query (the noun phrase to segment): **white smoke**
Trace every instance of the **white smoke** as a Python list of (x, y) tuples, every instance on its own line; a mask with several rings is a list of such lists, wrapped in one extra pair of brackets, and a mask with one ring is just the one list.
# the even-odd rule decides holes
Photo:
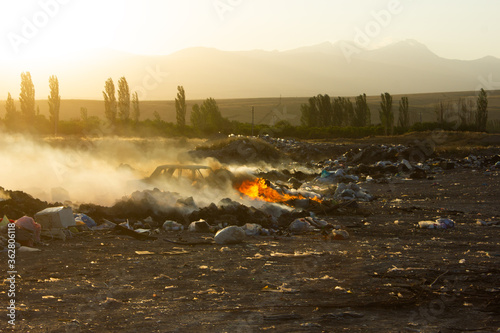
[[(10, 135), (2, 134), (0, 138), (0, 186), (12, 190), (22, 190), (42, 200), (51, 202), (68, 200), (74, 203), (93, 203), (103, 205), (112, 205), (118, 200), (136, 190), (143, 190), (145, 186), (139, 186), (137, 180), (148, 177), (158, 165), (188, 162), (187, 151), (200, 141), (193, 140), (154, 138), (150, 139), (126, 138), (60, 139), (39, 140), (22, 135)], [(235, 197), (235, 192), (231, 187), (221, 190), (207, 187), (195, 188), (181, 181), (164, 184), (162, 190), (180, 193), (183, 196), (193, 196), (197, 205), (205, 205), (225, 197)]]

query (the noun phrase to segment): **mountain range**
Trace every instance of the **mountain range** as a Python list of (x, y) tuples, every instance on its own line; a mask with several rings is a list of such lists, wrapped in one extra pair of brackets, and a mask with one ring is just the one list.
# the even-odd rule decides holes
[(378, 95), (383, 92), (394, 94), (463, 91), (472, 91), (482, 87), (486, 89), (500, 89), (500, 59), (488, 56), (475, 60), (461, 60), (440, 58), (424, 45), (414, 40), (406, 40), (372, 50), (362, 49), (351, 42), (342, 41), (334, 43), (329, 42), (285, 51), (224, 51), (212, 48), (199, 47), (186, 49), (167, 55), (158, 56), (136, 55), (106, 50), (101, 50), (85, 56), (67, 57), (64, 61), (44, 64), (42, 60), (31, 69), (12, 66), (0, 65), (3, 74), (0, 78), (1, 99), (14, 86), (19, 86), (19, 76), (22, 71), (30, 70), (37, 90), (37, 98), (46, 98), (48, 91), (48, 76), (58, 75), (62, 98), (101, 99), (105, 80), (111, 76), (116, 84), (119, 77), (125, 76), (132, 91), (138, 91), (141, 100), (174, 100), (178, 84), (184, 86), (187, 99), (201, 99), (211, 97), (217, 99), (271, 97), (283, 96), (292, 97), (302, 97), (328, 93), (332, 96), (352, 96), (364, 93), (368, 95)]

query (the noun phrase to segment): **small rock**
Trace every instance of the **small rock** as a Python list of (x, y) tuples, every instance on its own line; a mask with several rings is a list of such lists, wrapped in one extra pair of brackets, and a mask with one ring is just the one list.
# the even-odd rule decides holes
[(107, 297), (105, 301), (102, 302), (98, 305), (100, 305), (107, 308), (113, 308), (118, 307), (122, 305), (122, 302), (119, 301), (113, 298), (111, 298)]
[(205, 220), (201, 219), (200, 220), (192, 222), (190, 224), (188, 228), (189, 231), (192, 232), (205, 233), (209, 233), (210, 231), (210, 226)]
[(419, 227), (425, 229), (445, 229), (452, 228), (455, 226), (455, 222), (453, 220), (444, 218), (440, 218), (435, 221), (422, 221), (418, 222)]
[(247, 236), (256, 236), (260, 235), (262, 230), (262, 226), (258, 224), (254, 223), (246, 223), (242, 228), (245, 232)]
[(332, 230), (332, 239), (335, 240), (345, 240), (349, 238), (349, 234), (347, 231), (343, 230)]
[(313, 217), (306, 217), (303, 219), (307, 220), (308, 223), (317, 228), (325, 228), (328, 224), (329, 223), (324, 220)]
[(293, 233), (297, 234), (304, 233), (310, 231), (311, 231), (315, 228), (304, 218), (300, 218), (295, 220), (289, 225), (289, 230)]
[(245, 229), (244, 231), (241, 227), (235, 226), (229, 226), (219, 231), (215, 234), (214, 239), (214, 241), (218, 244), (237, 244), (243, 242), (246, 236)]
[(21, 246), (16, 250), (19, 252), (38, 252), (42, 250), (36, 248), (25, 246)]
[(181, 224), (174, 221), (166, 220), (163, 225), (163, 229), (166, 231), (180, 231), (184, 230), (184, 226)]

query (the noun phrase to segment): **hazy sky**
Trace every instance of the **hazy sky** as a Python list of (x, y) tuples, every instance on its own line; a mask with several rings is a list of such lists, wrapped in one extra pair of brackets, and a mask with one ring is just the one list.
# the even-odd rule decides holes
[[(473, 59), (489, 55), (500, 57), (500, 18), (500, 1), (495, 0), (261, 0), (33, 0), (0, 0), (0, 60), (23, 61), (33, 58), (83, 52), (90, 49), (108, 48), (141, 54), (167, 54), (187, 47), (200, 46), (213, 47), (224, 50), (247, 50), (252, 49), (283, 50), (330, 41), (334, 42), (340, 40), (361, 41), (369, 48), (374, 48), (404, 39), (414, 39), (426, 45), (438, 55), (446, 58)], [(361, 30), (365, 36), (359, 38)]]

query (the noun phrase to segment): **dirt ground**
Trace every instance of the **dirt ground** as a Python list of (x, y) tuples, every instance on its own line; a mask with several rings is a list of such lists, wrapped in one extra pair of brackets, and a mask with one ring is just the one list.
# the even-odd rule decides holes
[[(320, 234), (286, 237), (252, 237), (243, 244), (230, 246), (210, 245), (182, 246), (165, 241), (161, 238), (178, 239), (179, 233), (161, 234), (158, 240), (142, 241), (108, 231), (85, 233), (67, 241), (52, 241), (38, 253), (18, 253), (16, 265), (19, 272), (16, 301), (18, 305), (16, 330), (23, 332), (335, 332), (343, 331), (364, 332), (497, 332), (500, 327), (500, 266), (499, 227), (476, 225), (476, 218), (500, 218), (500, 184), (499, 171), (488, 175), (470, 170), (452, 170), (435, 176), (434, 180), (403, 180), (387, 184), (369, 184), (369, 189), (379, 200), (361, 204), (360, 215), (328, 217), (332, 222), (345, 226), (351, 237), (343, 241), (325, 240)], [(456, 228), (445, 230), (425, 230), (416, 228), (417, 221), (448, 216), (457, 222)], [(202, 238), (210, 235), (184, 233), (184, 239)], [(139, 254), (135, 251), (148, 251), (153, 254)]]
[[(212, 239), (214, 235), (183, 232), (163, 232), (154, 240), (139, 240), (110, 231), (83, 232), (68, 241), (52, 240), (35, 253), (17, 253), (16, 303), (17, 307), (15, 331), (23, 332), (364, 332), (500, 332), (500, 226), (478, 226), (475, 219), (500, 220), (500, 171), (487, 172), (461, 168), (431, 175), (435, 179), (405, 180), (397, 177), (388, 183), (366, 183), (362, 186), (378, 198), (374, 201), (360, 204), (356, 214), (322, 217), (348, 231), (351, 237), (346, 240), (330, 240), (319, 234), (250, 237), (242, 244), (227, 246), (212, 244), (182, 245), (168, 242), (163, 239), (195, 241)], [(418, 229), (417, 222), (432, 219), (447, 216), (456, 222), (455, 228), (444, 230)], [(0, 293), (7, 304), (7, 283), (4, 279)], [(0, 331), (11, 330), (4, 315)]]

